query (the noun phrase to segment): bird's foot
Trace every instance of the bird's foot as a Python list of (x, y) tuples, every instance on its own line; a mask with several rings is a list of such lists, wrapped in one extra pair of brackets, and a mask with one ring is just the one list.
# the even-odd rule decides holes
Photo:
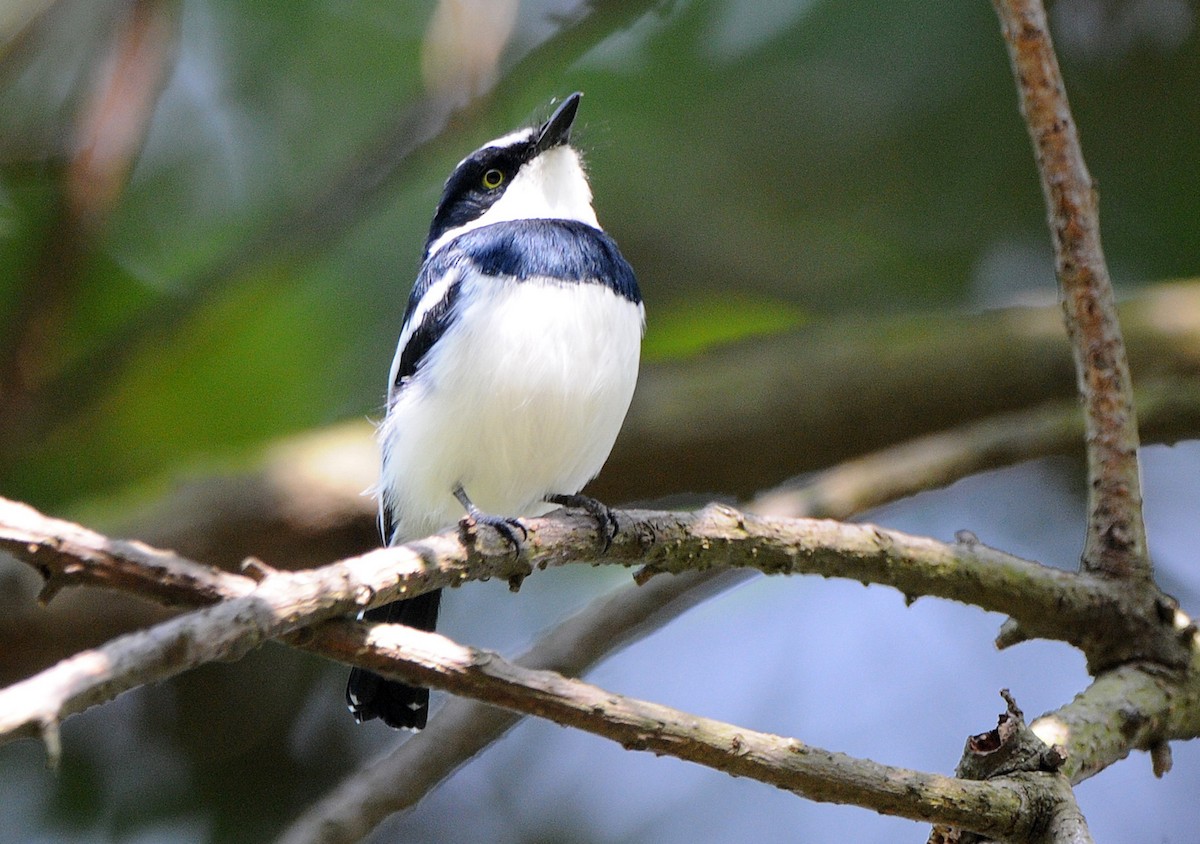
[[(528, 532), (519, 519), (512, 517), (506, 517), (493, 515), (482, 512), (469, 498), (461, 486), (456, 486), (452, 492), (466, 510), (467, 514), (462, 521), (463, 526), (468, 529), (481, 524), (489, 526), (502, 536), (508, 543), (515, 553), (519, 554), (524, 540), (528, 538)], [(521, 537), (519, 540), (516, 531), (520, 531)]]
[[(504, 538), (512, 548), (514, 552), (519, 553), (523, 542), (528, 536), (527, 530), (519, 519), (492, 515), (483, 513), (476, 508), (464, 517), (464, 521), (468, 521), (475, 525), (483, 524), (492, 528)], [(517, 530), (522, 535), (518, 539)]]
[(618, 531), (618, 523), (614, 513), (607, 505), (593, 498), (578, 494), (553, 494), (545, 496), (545, 501), (565, 508), (582, 509), (594, 517), (597, 522), (597, 529), (602, 547), (602, 553), (608, 551)]

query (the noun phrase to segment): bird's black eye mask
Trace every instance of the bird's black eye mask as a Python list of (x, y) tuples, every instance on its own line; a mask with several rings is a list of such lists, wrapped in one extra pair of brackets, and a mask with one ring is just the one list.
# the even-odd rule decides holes
[(521, 165), (536, 152), (533, 139), (510, 146), (484, 148), (472, 154), (456, 169), (447, 182), (429, 231), (425, 247), (426, 257), (430, 245), (447, 232), (479, 218), (502, 196)]

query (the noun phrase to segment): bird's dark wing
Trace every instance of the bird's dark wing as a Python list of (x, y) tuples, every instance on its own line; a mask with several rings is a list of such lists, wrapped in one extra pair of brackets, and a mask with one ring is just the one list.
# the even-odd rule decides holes
[(436, 253), (423, 265), (408, 301), (398, 346), (389, 377), (389, 403), (405, 381), (413, 376), (426, 355), (436, 342), (449, 328), (457, 317), (457, 304), (462, 282), (463, 256), (446, 248)]

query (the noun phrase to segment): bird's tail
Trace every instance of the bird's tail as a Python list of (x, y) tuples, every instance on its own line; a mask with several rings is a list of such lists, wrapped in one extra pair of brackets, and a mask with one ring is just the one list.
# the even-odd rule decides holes
[[(386, 679), (377, 674), (358, 668), (352, 668), (347, 685), (346, 698), (350, 710), (359, 723), (380, 717), (389, 727), (419, 729), (426, 727), (429, 705), (429, 689)], [(365, 621), (396, 623), (428, 631), (434, 631), (440, 603), (441, 590), (435, 590), (412, 598), (394, 602), (365, 612), (363, 616)]]

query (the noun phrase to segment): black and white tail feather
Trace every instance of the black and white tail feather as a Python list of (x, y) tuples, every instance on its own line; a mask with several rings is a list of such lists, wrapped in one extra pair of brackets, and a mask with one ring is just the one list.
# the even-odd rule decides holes
[[(579, 154), (567, 143), (581, 94), (568, 96), (545, 124), (511, 133), (484, 146), (460, 162), (448, 180), (429, 231), (420, 271), (409, 300), (389, 378), (386, 416), (378, 432), (384, 456), (378, 495), (384, 543), (395, 545), (452, 527), (466, 513), (502, 530), (510, 519), (548, 511), (547, 499), (575, 494), (599, 472), (613, 445), (629, 405), (637, 377), (645, 313), (635, 276), (614, 242), (599, 226)], [(354, 668), (347, 685), (347, 703), (358, 721), (379, 718), (392, 727), (420, 729), (427, 723), (429, 691)], [(434, 630), (441, 593), (433, 592), (367, 611), (363, 618)]]

